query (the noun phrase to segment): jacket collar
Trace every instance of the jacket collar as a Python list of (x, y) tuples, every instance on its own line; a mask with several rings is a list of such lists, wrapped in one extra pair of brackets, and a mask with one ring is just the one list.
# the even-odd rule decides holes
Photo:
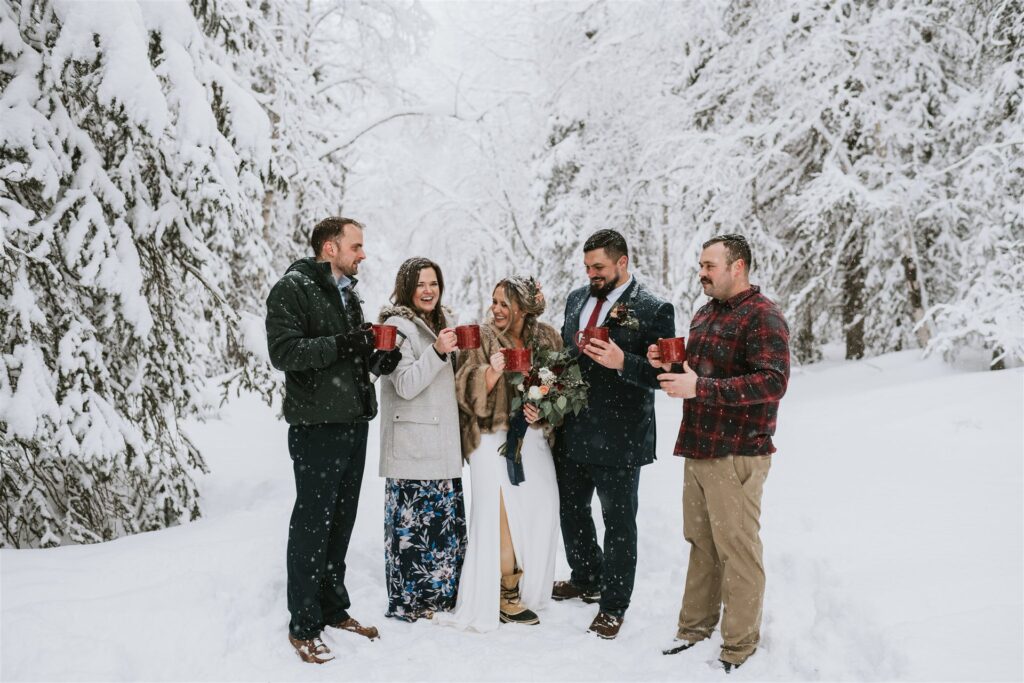
[(616, 302), (625, 302), (631, 299), (639, 286), (638, 280), (635, 275), (632, 275), (630, 284), (622, 293), (618, 298)]
[[(326, 261), (318, 261), (313, 257), (306, 257), (295, 262), (289, 269), (304, 271), (321, 284), (325, 285), (329, 283), (335, 287), (338, 286), (339, 279), (334, 276), (330, 263)], [(348, 276), (349, 283), (348, 285), (350, 289), (354, 289), (359, 282), (358, 278), (352, 276)]]
[[(378, 317), (378, 323), (384, 323), (389, 317), (400, 317), (408, 320), (417, 326), (432, 338), (436, 339), (437, 335), (415, 311), (409, 307), (401, 305), (392, 305), (383, 307)], [(450, 325), (453, 319), (453, 315), (450, 309), (444, 306), (443, 310)]]
[[(294, 271), (309, 279), (316, 285), (321, 288), (326, 292), (337, 292), (337, 282), (333, 276), (331, 271), (330, 264), (326, 262), (319, 262), (313, 257), (304, 257), (293, 262), (286, 271), (286, 274)], [(340, 293), (337, 299), (340, 306)]]

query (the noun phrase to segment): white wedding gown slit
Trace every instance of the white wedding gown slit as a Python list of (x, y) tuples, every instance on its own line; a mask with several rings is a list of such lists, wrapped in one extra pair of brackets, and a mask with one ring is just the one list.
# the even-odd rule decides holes
[(536, 612), (542, 611), (550, 601), (559, 533), (559, 499), (551, 451), (541, 429), (528, 428), (521, 451), (525, 480), (518, 486), (511, 485), (504, 459), (497, 450), (506, 440), (506, 430), (482, 435), (479, 447), (469, 456), (471, 500), (467, 551), (458, 588), (457, 602), (454, 612), (434, 615), (436, 623), (479, 632), (491, 631), (499, 627), (500, 583), (500, 502), (503, 497), (517, 564), (523, 575), (519, 585), (522, 605)]

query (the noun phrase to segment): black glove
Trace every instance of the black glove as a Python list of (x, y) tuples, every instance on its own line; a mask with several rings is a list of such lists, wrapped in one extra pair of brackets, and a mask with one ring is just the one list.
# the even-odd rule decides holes
[(364, 357), (370, 354), (374, 348), (374, 339), (372, 328), (368, 325), (346, 334), (340, 334), (335, 336), (339, 358), (356, 355)]
[(391, 374), (397, 367), (402, 356), (400, 349), (396, 348), (389, 351), (384, 351), (378, 350), (373, 352), (370, 357), (369, 364), (369, 372), (375, 375), (380, 376)]

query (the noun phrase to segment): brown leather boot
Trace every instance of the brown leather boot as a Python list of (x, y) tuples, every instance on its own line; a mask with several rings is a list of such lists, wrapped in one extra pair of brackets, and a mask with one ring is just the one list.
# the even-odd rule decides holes
[(561, 601), (578, 598), (587, 603), (594, 603), (600, 601), (600, 591), (591, 589), (583, 589), (576, 586), (569, 581), (560, 581), (554, 581), (552, 593), (552, 599), (556, 601)]
[(535, 613), (523, 606), (520, 602), (519, 583), (522, 576), (522, 571), (518, 571), (514, 574), (501, 577), (500, 621), (506, 623), (533, 625), (539, 623), (539, 619)]
[(322, 664), (335, 659), (330, 649), (323, 642), (319, 636), (309, 639), (298, 639), (289, 634), (289, 642), (295, 649), (297, 653), (304, 662)]
[(350, 617), (344, 621), (334, 624), (329, 624), (332, 628), (349, 631), (367, 638), (372, 641), (380, 638), (378, 628), (371, 626), (363, 626), (353, 618)]
[(597, 614), (591, 624), (588, 630), (603, 639), (614, 639), (618, 634), (623, 622), (623, 618), (602, 611)]

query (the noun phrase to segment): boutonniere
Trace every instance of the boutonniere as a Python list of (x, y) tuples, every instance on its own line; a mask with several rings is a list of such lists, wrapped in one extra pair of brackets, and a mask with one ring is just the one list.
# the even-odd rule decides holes
[(639, 330), (639, 322), (627, 304), (623, 302), (618, 302), (613, 305), (608, 314), (605, 321), (604, 326), (609, 327), (615, 326), (633, 330)]

